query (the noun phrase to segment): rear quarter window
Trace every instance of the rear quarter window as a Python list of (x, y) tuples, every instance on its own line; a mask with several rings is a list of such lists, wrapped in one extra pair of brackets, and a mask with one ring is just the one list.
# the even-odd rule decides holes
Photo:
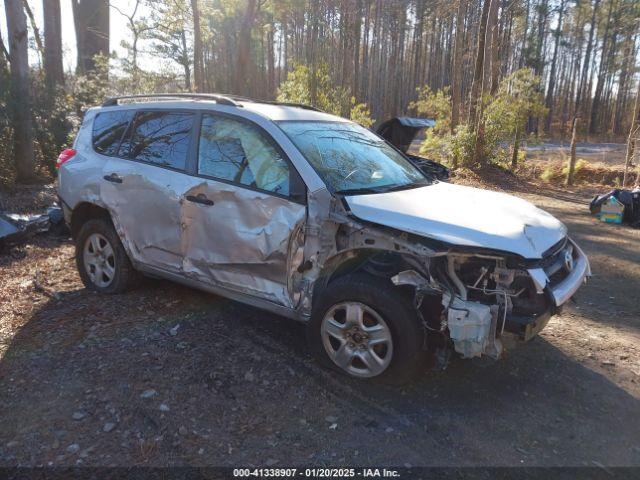
[(138, 112), (134, 121), (131, 135), (122, 143), (121, 154), (135, 160), (156, 165), (182, 170), (186, 168), (186, 162), (189, 149), (191, 132), (195, 115), (191, 113), (156, 111), (149, 111), (145, 112)]
[(92, 143), (95, 151), (104, 155), (115, 156), (117, 154), (120, 143), (124, 133), (133, 117), (133, 111), (127, 110), (98, 113), (94, 119), (92, 133)]

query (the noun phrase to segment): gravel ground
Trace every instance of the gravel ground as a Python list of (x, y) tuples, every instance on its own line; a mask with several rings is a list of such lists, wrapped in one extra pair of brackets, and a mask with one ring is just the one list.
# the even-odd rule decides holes
[(588, 215), (584, 197), (570, 193), (531, 189), (522, 195), (562, 218), (591, 258), (594, 277), (561, 316), (554, 318), (538, 338), (509, 352), (502, 361), (453, 361), (446, 371), (433, 371), (427, 364), (422, 379), (401, 389), (350, 380), (319, 368), (306, 352), (303, 325), (221, 298), (162, 281), (148, 280), (136, 291), (112, 297), (90, 293), (82, 287), (73, 262), (73, 247), (68, 239), (40, 235), (0, 256), (0, 466), (73, 465), (112, 466), (294, 466), (356, 465), (423, 466), (640, 466), (640, 246), (640, 230), (601, 224)]

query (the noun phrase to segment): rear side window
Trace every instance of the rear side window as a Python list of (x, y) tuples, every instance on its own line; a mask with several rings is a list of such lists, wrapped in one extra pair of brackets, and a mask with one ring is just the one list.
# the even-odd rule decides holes
[(191, 131), (194, 121), (194, 114), (188, 113), (152, 111), (148, 112), (141, 112), (136, 115), (131, 136), (123, 145), (121, 151), (131, 159), (181, 170), (185, 169), (189, 147)]
[(129, 110), (98, 113), (93, 121), (92, 139), (93, 146), (95, 151), (104, 155), (116, 155), (123, 135), (126, 130), (129, 123), (133, 117), (133, 112)]

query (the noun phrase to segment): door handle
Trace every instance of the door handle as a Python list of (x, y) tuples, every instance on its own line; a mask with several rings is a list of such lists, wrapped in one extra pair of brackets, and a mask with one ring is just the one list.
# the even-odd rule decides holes
[(116, 173), (112, 173), (112, 174), (104, 176), (103, 178), (109, 182), (121, 184), (123, 181)]
[(214, 202), (206, 197), (207, 196), (201, 193), (196, 196), (192, 195), (190, 195), (186, 196), (186, 199), (191, 202), (198, 203), (203, 205), (210, 206), (214, 205)]

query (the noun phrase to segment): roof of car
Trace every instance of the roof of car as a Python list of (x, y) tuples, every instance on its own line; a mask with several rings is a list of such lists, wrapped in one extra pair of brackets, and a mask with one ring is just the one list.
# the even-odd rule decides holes
[(345, 118), (326, 113), (309, 106), (272, 102), (266, 102), (238, 97), (228, 97), (215, 94), (207, 95), (178, 94), (174, 97), (168, 94), (157, 94), (146, 96), (126, 96), (107, 99), (101, 109), (117, 109), (163, 108), (178, 109), (182, 108), (210, 110), (213, 106), (217, 110), (230, 113), (242, 111), (251, 112), (273, 121), (332, 121), (347, 122)]

